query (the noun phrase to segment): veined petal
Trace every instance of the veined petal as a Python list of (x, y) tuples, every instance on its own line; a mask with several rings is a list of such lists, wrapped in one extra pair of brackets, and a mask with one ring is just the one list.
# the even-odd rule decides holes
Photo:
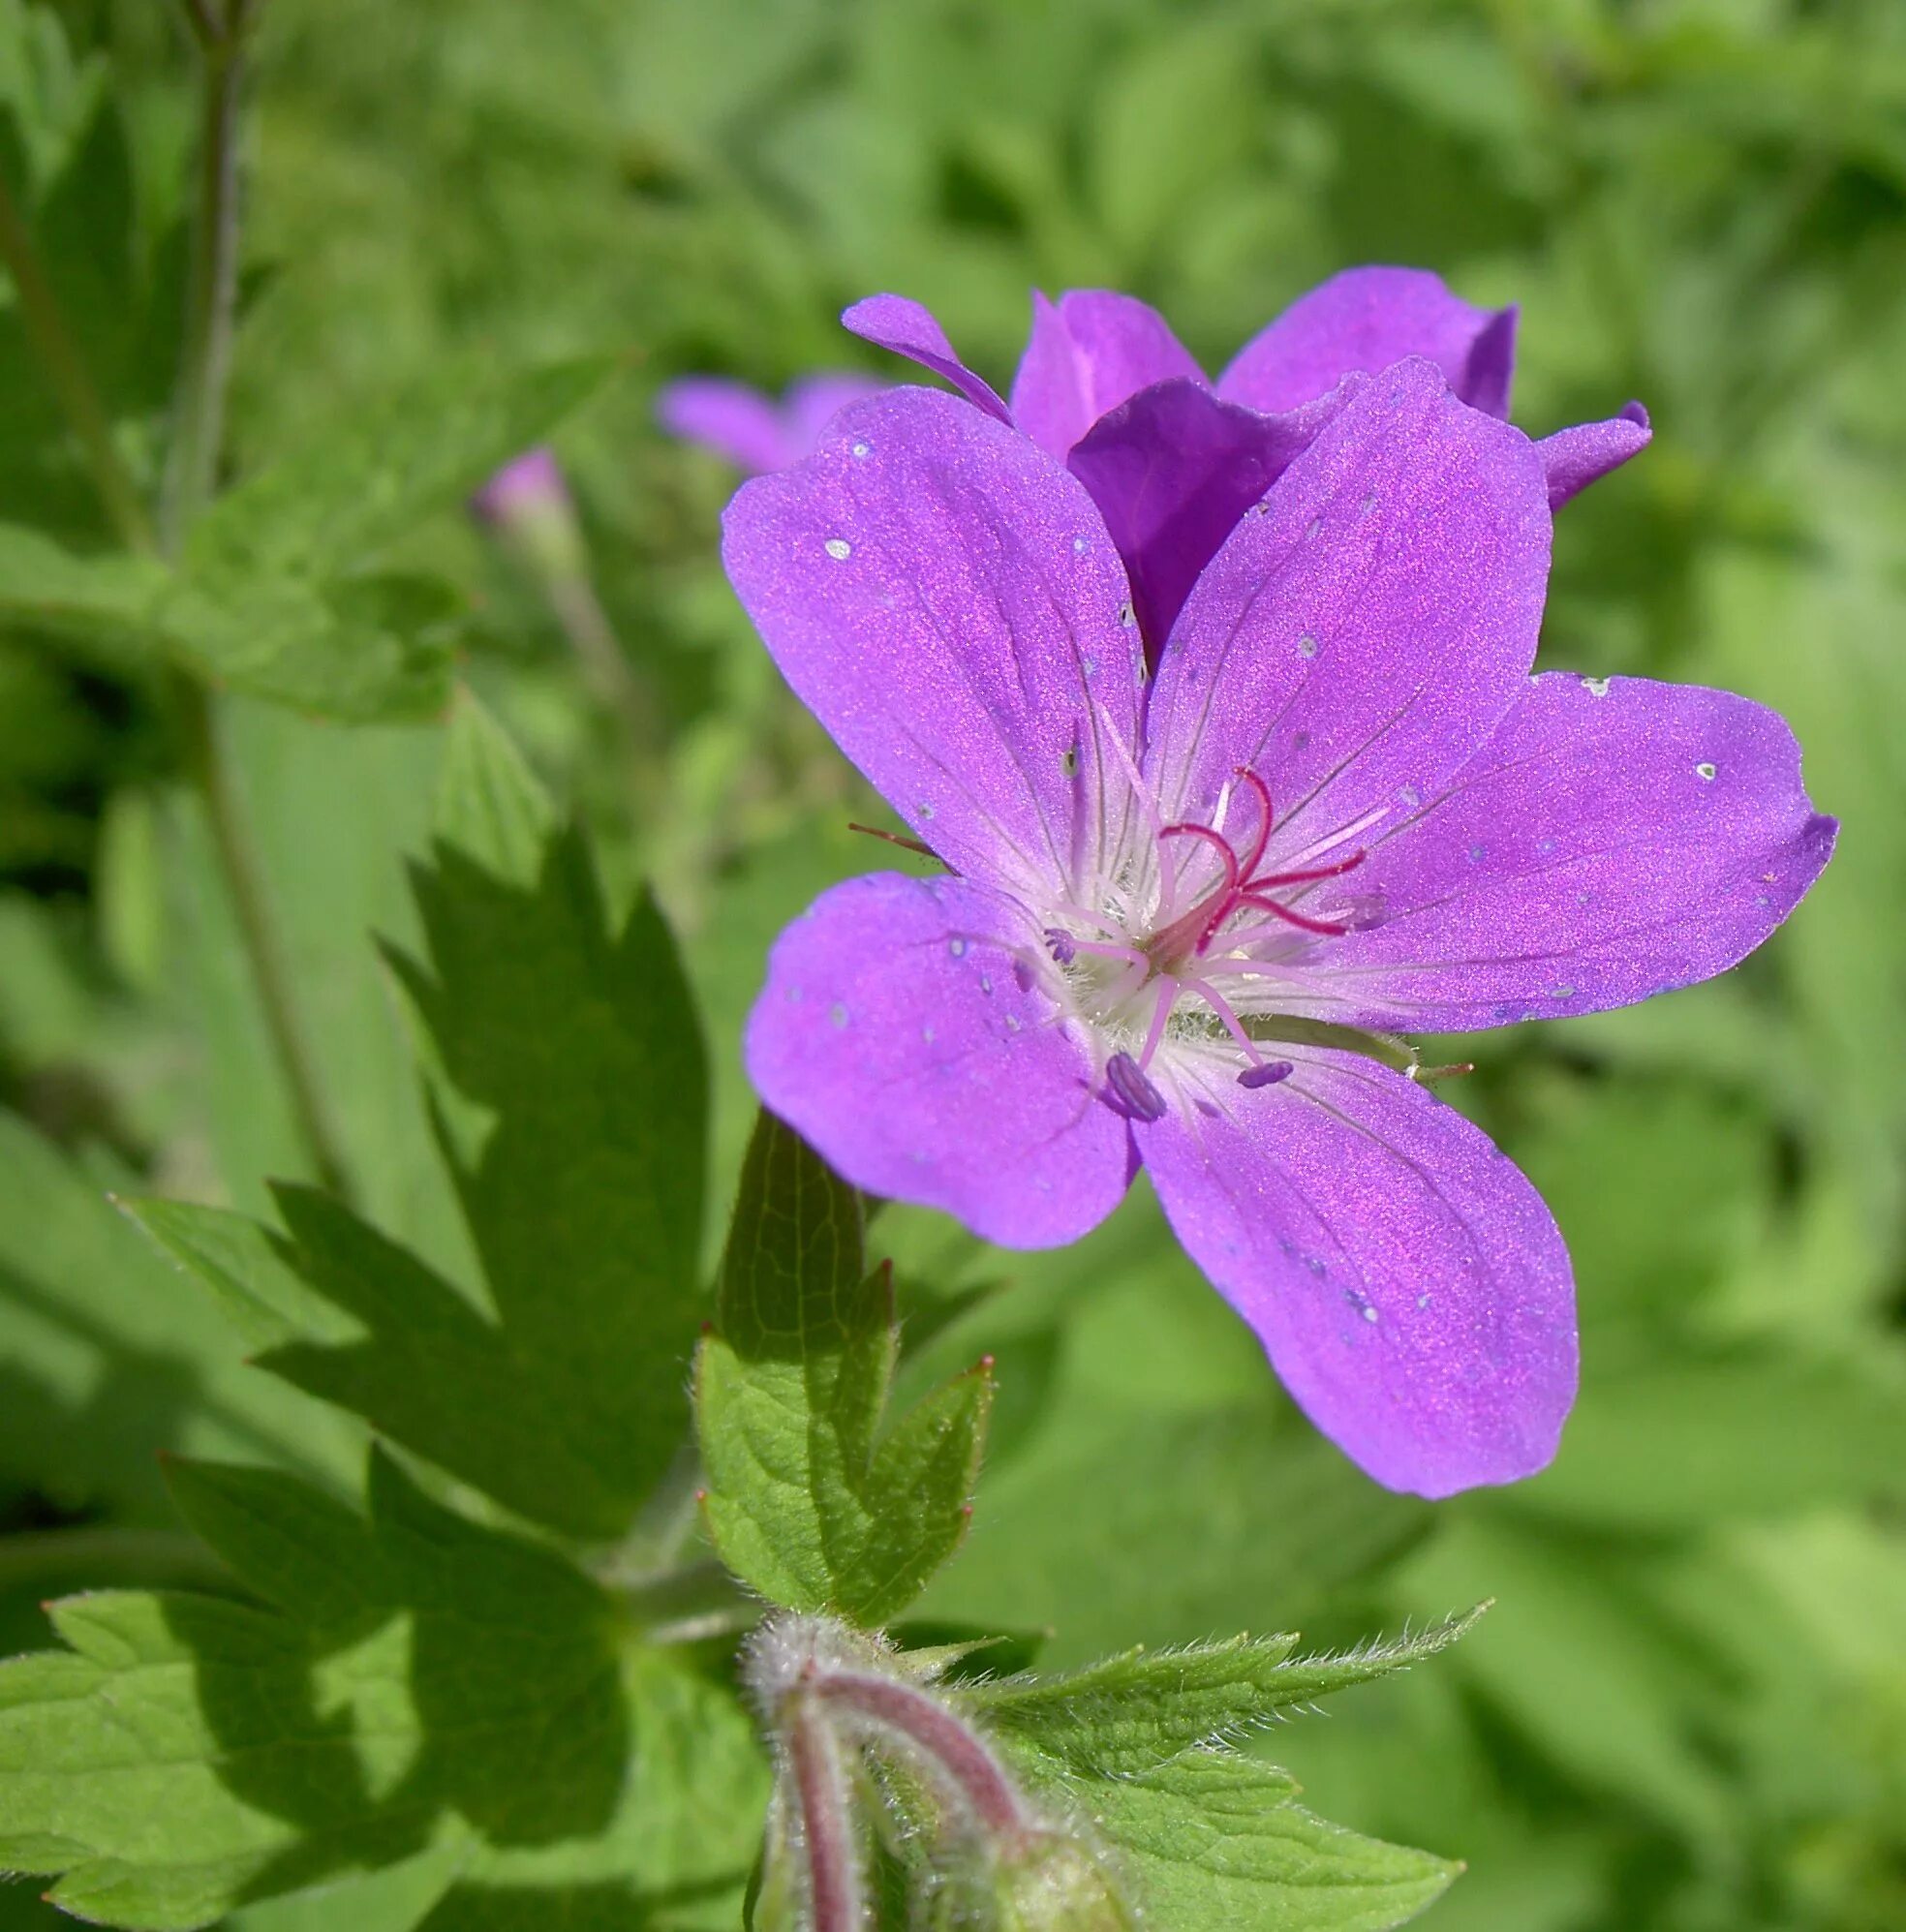
[(855, 878), (827, 892), (778, 939), (746, 1036), (747, 1070), (767, 1108), (798, 1130), (847, 1181), (872, 1193), (942, 1209), (987, 1240), (1022, 1249), (1063, 1244), (1094, 1227), (1122, 1198), (1132, 1167), (1125, 1122), (1097, 1097), (1091, 1057), (1027, 962), (1037, 954), (1039, 935), (1025, 912), (1002, 895), (962, 880), (883, 874)]
[(1035, 291), (1031, 332), (1011, 390), (1011, 413), (1022, 431), (1061, 461), (1100, 417), (1151, 384), (1181, 378), (1204, 385), (1204, 373), (1157, 312), (1138, 299), (1113, 291), (1065, 291), (1057, 304)]
[(1174, 628), (1149, 697), (1146, 759), (1165, 818), (1205, 818), (1237, 767), (1260, 773), (1275, 801), (1279, 861), (1335, 849), (1430, 796), (1490, 736), (1525, 686), (1541, 618), (1552, 533), (1543, 466), (1525, 436), (1458, 401), (1433, 364), (1414, 358), (1361, 383), (1203, 570)]
[(1528, 1476), (1551, 1460), (1576, 1390), (1578, 1360), (1571, 1268), (1555, 1223), (1531, 1184), (1478, 1128), (1403, 1075), (1350, 1054), (1281, 1048), (1297, 1063), (1289, 1079), (1250, 1091), (1214, 1084), (1205, 1102), (1134, 1130), (1170, 1222), (1193, 1259), (1259, 1336), (1283, 1383), (1316, 1426), (1382, 1485), (1433, 1497)]
[(1539, 441), (1535, 446), (1545, 465), (1552, 510), (1639, 453), (1652, 438), (1648, 414), (1642, 403), (1630, 401), (1615, 418), (1571, 426)]
[(1142, 653), (1136, 628), (1122, 616), (1129, 595), (1122, 567), (1084, 486), (1018, 433), (942, 393), (907, 387), (851, 407), (835, 418), (813, 458), (743, 487), (725, 514), (724, 559), (731, 582), (791, 687), (897, 811), (959, 873), (1052, 896), (1107, 839), (1101, 813), (1117, 817), (1133, 808), (1119, 754), (1101, 742), (1107, 727), (1134, 743)]
[(1001, 422), (1010, 423), (1013, 415), (997, 392), (960, 359), (937, 319), (920, 302), (884, 292), (857, 301), (842, 314), (843, 325), (862, 338), (922, 365), (949, 382), (976, 406)]
[(1837, 826), (1814, 811), (1801, 782), (1799, 746), (1777, 714), (1734, 693), (1629, 678), (1599, 680), (1553, 672), (1533, 680), (1488, 747), (1395, 831), (1372, 841), (1356, 884), (1380, 909), (1380, 923), (1333, 940), (1318, 978), (1346, 1002), (1340, 1017), (1381, 1027), (1440, 1030), (1603, 1010), (1706, 978), (1732, 966), (1768, 937), (1806, 892), (1829, 857)]
[(1201, 382), (1171, 380), (1141, 390), (1100, 417), (1065, 459), (1090, 491), (1126, 566), (1148, 653), (1155, 658), (1198, 575), (1252, 504), (1256, 503), (1347, 399), (1343, 389), (1286, 415), (1269, 415), (1218, 400)]
[(1433, 272), (1372, 265), (1341, 272), (1298, 299), (1244, 348), (1218, 380), (1217, 390), (1222, 397), (1266, 412), (1285, 412), (1327, 392), (1353, 370), (1375, 374), (1406, 356), (1424, 356), (1439, 365), (1452, 390), (1468, 405), (1494, 416), (1507, 417), (1517, 310), (1487, 311), (1462, 301)]
[(764, 392), (738, 382), (710, 377), (689, 377), (670, 383), (658, 393), (655, 406), (658, 422), (671, 436), (713, 451), (750, 475), (772, 474), (806, 452), (791, 446), (781, 407)]

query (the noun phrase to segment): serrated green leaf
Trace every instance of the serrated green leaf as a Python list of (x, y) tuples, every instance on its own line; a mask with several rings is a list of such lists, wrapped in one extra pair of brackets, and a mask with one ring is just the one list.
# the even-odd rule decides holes
[(962, 1687), (961, 1698), (990, 1723), (1081, 1770), (1099, 1776), (1123, 1776), (1163, 1763), (1195, 1746), (1235, 1742), (1291, 1709), (1337, 1691), (1403, 1670), (1442, 1650), (1467, 1631), (1479, 1610), (1388, 1644), (1372, 1644), (1337, 1656), (1290, 1658), (1297, 1637), (1245, 1638), (1155, 1651), (1136, 1649), (1059, 1676), (1003, 1678)]
[(52, 1608), (65, 1649), (0, 1665), (0, 1866), (62, 1875), (51, 1896), (69, 1911), (127, 1926), (202, 1926), (239, 1903), (303, 1891), (355, 1872), (386, 1870), (450, 1847), (439, 1881), (476, 1890), (512, 1886), (559, 1916), (566, 1897), (601, 1893), (638, 1923), (646, 1894), (739, 1893), (766, 1780), (740, 1706), (680, 1660), (629, 1641), (606, 1596), (559, 1556), (528, 1542), (476, 1526), (433, 1503), (380, 1454), (370, 1463), (367, 1518), (285, 1475), (223, 1465), (178, 1464), (171, 1475), (185, 1516), (270, 1609), (206, 1598), (118, 1593), (70, 1599)]
[(718, 1332), (706, 1337), (696, 1363), (696, 1418), (706, 1476), (706, 1516), (719, 1551), (735, 1574), (773, 1602), (807, 1611), (830, 1610), (865, 1626), (886, 1622), (907, 1605), (961, 1541), (968, 1518), (992, 1389), (988, 1363), (934, 1391), (889, 1429), (881, 1429), (899, 1348), (887, 1273), (866, 1271), (859, 1199), (787, 1128), (763, 1112), (745, 1166), (723, 1268)]
[(1448, 1887), (1460, 1867), (1428, 1854), (1386, 1844), (1324, 1822), (1290, 1800), (1295, 1788), (1284, 1772), (1232, 1754), (1194, 1752), (1143, 1773), (1093, 1783), (1083, 1793), (1093, 1825), (1122, 1855), (1147, 1922), (1176, 1932), (1381, 1932), (1413, 1917)]
[(695, 1014), (665, 926), (646, 897), (615, 927), (581, 838), (557, 828), (547, 803), (503, 735), (469, 702), (453, 723), (431, 862), (413, 871), (429, 963), (389, 952), (429, 1037), (440, 1149), (462, 1207), (481, 1280), (461, 1285), (337, 1202), (313, 1189), (283, 1184), (273, 1191), (286, 1233), (273, 1237), (211, 1211), (143, 1204), (138, 1211), (152, 1233), (235, 1311), (273, 1372), (350, 1412), (529, 1518), (583, 1539), (620, 1537), (681, 1446), (690, 1424), (682, 1384), (703, 1300), (699, 1269), (705, 1073)]

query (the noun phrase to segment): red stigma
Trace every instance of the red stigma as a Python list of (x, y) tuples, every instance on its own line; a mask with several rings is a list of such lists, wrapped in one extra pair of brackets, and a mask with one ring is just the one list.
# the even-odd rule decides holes
[(1233, 914), (1245, 907), (1270, 915), (1300, 930), (1321, 935), (1340, 935), (1350, 931), (1348, 924), (1318, 919), (1289, 907), (1271, 895), (1279, 890), (1340, 876), (1363, 865), (1368, 853), (1362, 848), (1337, 864), (1279, 873), (1258, 873), (1275, 826), (1274, 803), (1268, 785), (1255, 772), (1240, 767), (1235, 775), (1254, 795), (1260, 814), (1247, 854), (1242, 857), (1227, 838), (1214, 827), (1183, 821), (1162, 826), (1159, 838), (1194, 837), (1215, 847), (1223, 869), (1223, 880), (1200, 904), (1154, 935), (1146, 950), (1155, 958), (1174, 960), (1188, 946), (1191, 957), (1202, 957)]

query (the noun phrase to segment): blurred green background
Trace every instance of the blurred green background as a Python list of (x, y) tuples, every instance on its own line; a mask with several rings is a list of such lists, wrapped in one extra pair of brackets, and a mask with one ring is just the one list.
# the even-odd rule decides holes
[[(246, 144), (248, 246), (231, 443), (240, 473), (448, 362), (633, 348), (632, 369), (561, 437), (608, 618), (665, 724), (666, 757), (639, 774), (521, 559), (454, 516), (407, 540), (402, 561), (460, 594), (468, 676), (596, 830), (617, 880), (651, 871), (689, 946), (718, 1067), (718, 1196), (729, 1187), (750, 1114), (735, 1044), (768, 939), (818, 887), (881, 856), (843, 828), (871, 806), (780, 688), (719, 575), (714, 532), (732, 476), (652, 429), (654, 389), (690, 370), (779, 384), (816, 366), (876, 366), (834, 322), (844, 302), (883, 288), (924, 298), (997, 386), (1009, 381), (1034, 287), (1119, 286), (1155, 302), (1210, 368), (1315, 280), (1361, 261), (1430, 265), (1473, 302), (1522, 304), (1516, 419), (1534, 434), (1645, 399), (1654, 446), (1560, 516), (1545, 660), (1727, 685), (1783, 710), (1800, 733), (1815, 800), (1846, 821), (1838, 857), (1789, 930), (1727, 980), (1624, 1014), (1489, 1037), (1461, 1093), (1554, 1205), (1580, 1271), (1585, 1383), (1557, 1465), (1532, 1484), (1431, 1508), (1375, 1491), (1294, 1416), (1248, 1340), (1137, 1197), (1081, 1249), (1046, 1258), (986, 1252), (933, 1216), (892, 1211), (876, 1230), (903, 1265), (925, 1378), (990, 1347), (1001, 1362), (1000, 1419), (971, 1543), (928, 1600), (935, 1614), (1056, 1631), (1047, 1655), (1293, 1624), (1330, 1641), (1494, 1596), (1498, 1608), (1456, 1655), (1269, 1739), (1327, 1816), (1469, 1860), (1471, 1872), (1424, 1921), (1448, 1932), (1883, 1932), (1906, 1924), (1906, 1356), (1902, 1340), (1906, 715), (1906, 9), (1896, 0), (1343, 0), (1237, 5), (1119, 0), (267, 0)], [(154, 1460), (165, 1447), (339, 1469), (350, 1450), (328, 1414), (240, 1365), (227, 1334), (102, 1202), (115, 1184), (266, 1208), (261, 1181), (302, 1158), (153, 688), (112, 653), (15, 632), (0, 638), (0, 1649), (43, 1643), (40, 1599), (81, 1584), (195, 1578)], [(247, 707), (234, 719), (247, 789), (350, 1157), (380, 1219), (430, 1252), (451, 1242), (398, 1011), (367, 935), (411, 932), (400, 855), (420, 845), (437, 751), (433, 726), (350, 728)], [(193, 131), (184, 40), (158, 0), (0, 7), (1, 161), (72, 247), (90, 337), (130, 447), (154, 435), (176, 352), (178, 231)], [(0, 309), (0, 515), (103, 541), (11, 309)], [(40, 1927), (52, 1914), (10, 1888), (0, 1924)]]

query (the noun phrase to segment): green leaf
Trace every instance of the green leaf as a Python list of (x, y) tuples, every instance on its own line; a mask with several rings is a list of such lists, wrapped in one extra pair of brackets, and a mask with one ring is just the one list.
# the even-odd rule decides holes
[(1369, 1645), (1337, 1656), (1290, 1659), (1295, 1636), (1233, 1640), (1158, 1651), (1133, 1650), (1061, 1676), (1008, 1678), (963, 1687), (962, 1698), (989, 1721), (1073, 1767), (1103, 1777), (1122, 1777), (1164, 1763), (1194, 1746), (1236, 1741), (1293, 1708), (1337, 1690), (1387, 1675), (1435, 1654), (1466, 1632), (1479, 1611), (1389, 1644)]
[(216, 1211), (146, 1204), (138, 1211), (159, 1240), (242, 1315), (264, 1366), (351, 1412), (525, 1516), (580, 1538), (620, 1537), (683, 1443), (690, 1424), (682, 1385), (703, 1298), (699, 1271), (705, 1076), (695, 1014), (665, 926), (645, 898), (619, 926), (608, 916), (588, 852), (576, 834), (556, 830), (548, 806), (507, 740), (472, 703), (453, 724), (432, 860), (413, 873), (430, 960), (390, 953), (428, 1034), (438, 1143), (463, 1209), (481, 1279), (462, 1286), (326, 1195), (296, 1185), (274, 1189), (286, 1233), (270, 1236)]
[(442, 710), (466, 614), (462, 600), (446, 584), (382, 567), (384, 555), (430, 515), (456, 506), (509, 457), (539, 439), (608, 378), (616, 360), (599, 356), (553, 364), (500, 381), (495, 372), (460, 367), (388, 408), (351, 413), (327, 436), (222, 496), (194, 525), (178, 568), (126, 556), (80, 557), (35, 530), (0, 525), (0, 616), (117, 655), (156, 648), (213, 684), (311, 712), (354, 721), (423, 718)]
[(169, 1519), (154, 1456), (159, 1450), (270, 1457), (316, 1474), (351, 1469), (361, 1452), (362, 1429), (332, 1411), (289, 1393), (238, 1362), (228, 1326), (195, 1287), (180, 1280), (113, 1211), (101, 1179), (91, 1176), (12, 1115), (0, 1113), (0, 1479), (33, 1485), (71, 1507), (109, 1505), (127, 1521), (157, 1524)]
[(1088, 1804), (1094, 1826), (1122, 1854), (1148, 1922), (1177, 1932), (1381, 1932), (1411, 1917), (1445, 1890), (1461, 1868), (1428, 1854), (1382, 1843), (1322, 1821), (1290, 1800), (1295, 1789), (1285, 1772), (1229, 1753), (1194, 1752), (1148, 1771), (1094, 1783), (1074, 1794)]
[(899, 1348), (888, 1273), (866, 1269), (859, 1199), (787, 1128), (763, 1112), (750, 1147), (723, 1265), (718, 1331), (705, 1339), (696, 1365), (696, 1416), (706, 1478), (705, 1512), (718, 1550), (739, 1578), (774, 1602), (806, 1611), (831, 1610), (865, 1626), (887, 1622), (910, 1601), (965, 1536), (992, 1394), (990, 1361), (930, 1394), (889, 1429), (882, 1426)]
[(80, 557), (35, 529), (0, 523), (0, 622), (27, 626), (84, 644), (111, 657), (133, 659), (149, 650), (153, 609), (169, 580), (165, 567), (153, 560), (116, 553)]
[(747, 1721), (731, 1695), (702, 1680), (685, 1659), (632, 1642), (601, 1591), (551, 1550), (471, 1523), (430, 1500), (381, 1453), (370, 1460), (367, 1518), (291, 1477), (221, 1464), (180, 1464), (171, 1472), (180, 1509), (265, 1607), (201, 1597), (111, 1593), (69, 1599), (51, 1608), (65, 1649), (0, 1665), (0, 1866), (62, 1876), (51, 1897), (69, 1911), (112, 1923), (160, 1929), (204, 1925), (237, 1905), (433, 1859), (444, 1922), (469, 1922), (447, 1900), (506, 1890), (558, 1917), (572, 1895), (614, 1897), (627, 1922), (642, 1922), (645, 1895), (740, 1894), (766, 1780)]

